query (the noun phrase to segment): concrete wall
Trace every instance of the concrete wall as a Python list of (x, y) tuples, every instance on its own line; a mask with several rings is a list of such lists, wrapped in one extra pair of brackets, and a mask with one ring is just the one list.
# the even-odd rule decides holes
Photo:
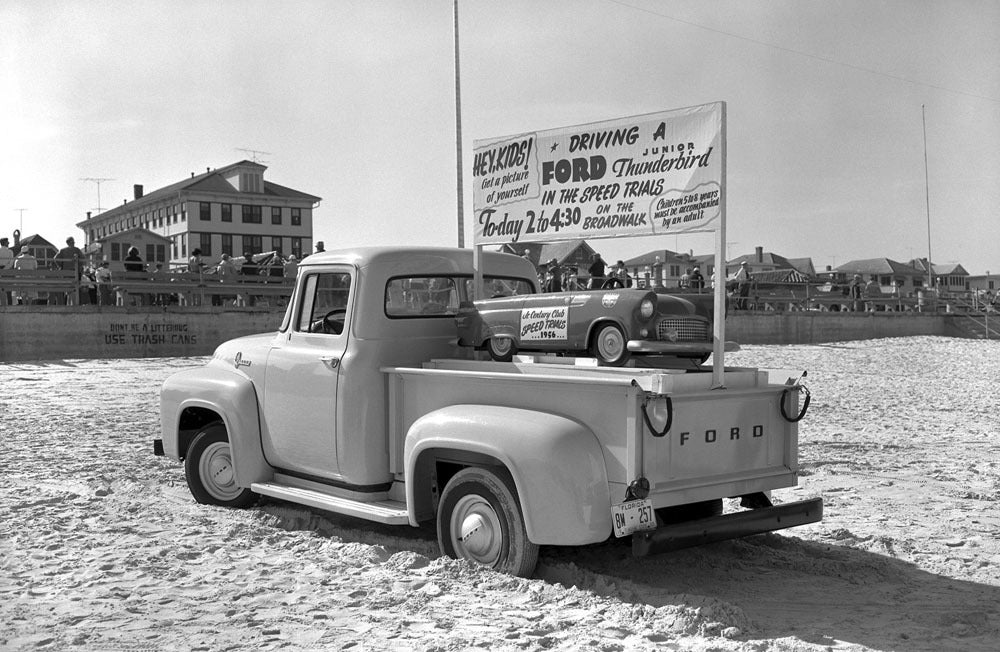
[(99, 311), (93, 306), (15, 306), (4, 308), (0, 315), (0, 361), (21, 361), (78, 358), (113, 358), (170, 357), (210, 355), (217, 345), (231, 338), (257, 333), (277, 331), (283, 312), (248, 309), (193, 308), (149, 310), (104, 307)]
[[(282, 312), (252, 309), (173, 307), (163, 310), (85, 306), (12, 306), (0, 311), (0, 362), (87, 358), (170, 357), (210, 355), (216, 346), (229, 339), (250, 334), (276, 331), (282, 318)], [(743, 344), (800, 344), (919, 335), (958, 335), (949, 322), (954, 316), (905, 313), (866, 313), (795, 312), (791, 313), (740, 313), (729, 315), (725, 339)]]
[(861, 312), (756, 312), (731, 314), (726, 321), (726, 339), (743, 344), (800, 344), (924, 335), (952, 335), (946, 324), (951, 317), (941, 314), (931, 314), (884, 312), (867, 313)]

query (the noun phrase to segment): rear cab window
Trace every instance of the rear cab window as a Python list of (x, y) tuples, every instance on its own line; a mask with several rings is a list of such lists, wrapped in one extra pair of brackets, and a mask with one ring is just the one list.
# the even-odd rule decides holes
[[(473, 293), (473, 277), (464, 275), (451, 275), (449, 276), (413, 276), (392, 278), (387, 282), (385, 292), (385, 315), (392, 319), (443, 317), (447, 318), (457, 316), (461, 302), (469, 301)], [(485, 297), (500, 297), (534, 293), (534, 286), (530, 280), (525, 279), (484, 276)]]

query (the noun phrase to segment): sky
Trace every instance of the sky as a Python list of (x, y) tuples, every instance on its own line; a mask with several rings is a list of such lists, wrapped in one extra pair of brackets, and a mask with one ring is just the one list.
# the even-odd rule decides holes
[[(727, 258), (752, 253), (756, 247), (791, 258), (811, 257), (818, 271), (856, 259), (886, 257), (903, 262), (930, 254), (937, 264), (960, 263), (972, 274), (1000, 271), (1000, 1), (912, 0), (811, 1), (807, 0), (458, 0), (465, 246), (471, 246), (473, 141), (725, 101), (727, 108)], [(10, 237), (15, 228), (60, 244), (89, 212), (131, 201), (133, 184), (143, 184), (147, 193), (206, 170), (253, 158), (268, 166), (264, 179), (323, 198), (314, 211), (314, 238), (333, 248), (372, 244), (458, 244), (457, 148), (453, 1), (449, 0), (139, 0), (128, 3), (93, 0), (5, 0), (0, 9), (0, 234)], [(714, 234), (591, 240), (606, 259), (626, 258), (657, 249), (713, 253)]]

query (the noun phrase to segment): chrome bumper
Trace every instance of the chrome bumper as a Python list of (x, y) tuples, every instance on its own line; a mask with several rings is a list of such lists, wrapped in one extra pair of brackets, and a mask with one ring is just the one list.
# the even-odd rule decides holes
[[(635, 353), (673, 355), (678, 354), (709, 354), (713, 352), (713, 342), (674, 342), (654, 340), (628, 340), (627, 345), (627, 351)], [(724, 347), (725, 352), (739, 351), (739, 343), (727, 341)]]
[(633, 555), (637, 557), (772, 531), (820, 521), (823, 514), (823, 504), (822, 497), (727, 514), (660, 527), (653, 531), (637, 532), (632, 535)]

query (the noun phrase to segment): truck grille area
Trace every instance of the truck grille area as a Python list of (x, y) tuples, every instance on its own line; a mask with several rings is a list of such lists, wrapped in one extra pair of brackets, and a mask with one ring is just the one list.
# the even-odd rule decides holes
[(661, 319), (657, 324), (657, 339), (664, 341), (689, 342), (699, 342), (711, 340), (708, 322), (696, 318), (672, 317)]

